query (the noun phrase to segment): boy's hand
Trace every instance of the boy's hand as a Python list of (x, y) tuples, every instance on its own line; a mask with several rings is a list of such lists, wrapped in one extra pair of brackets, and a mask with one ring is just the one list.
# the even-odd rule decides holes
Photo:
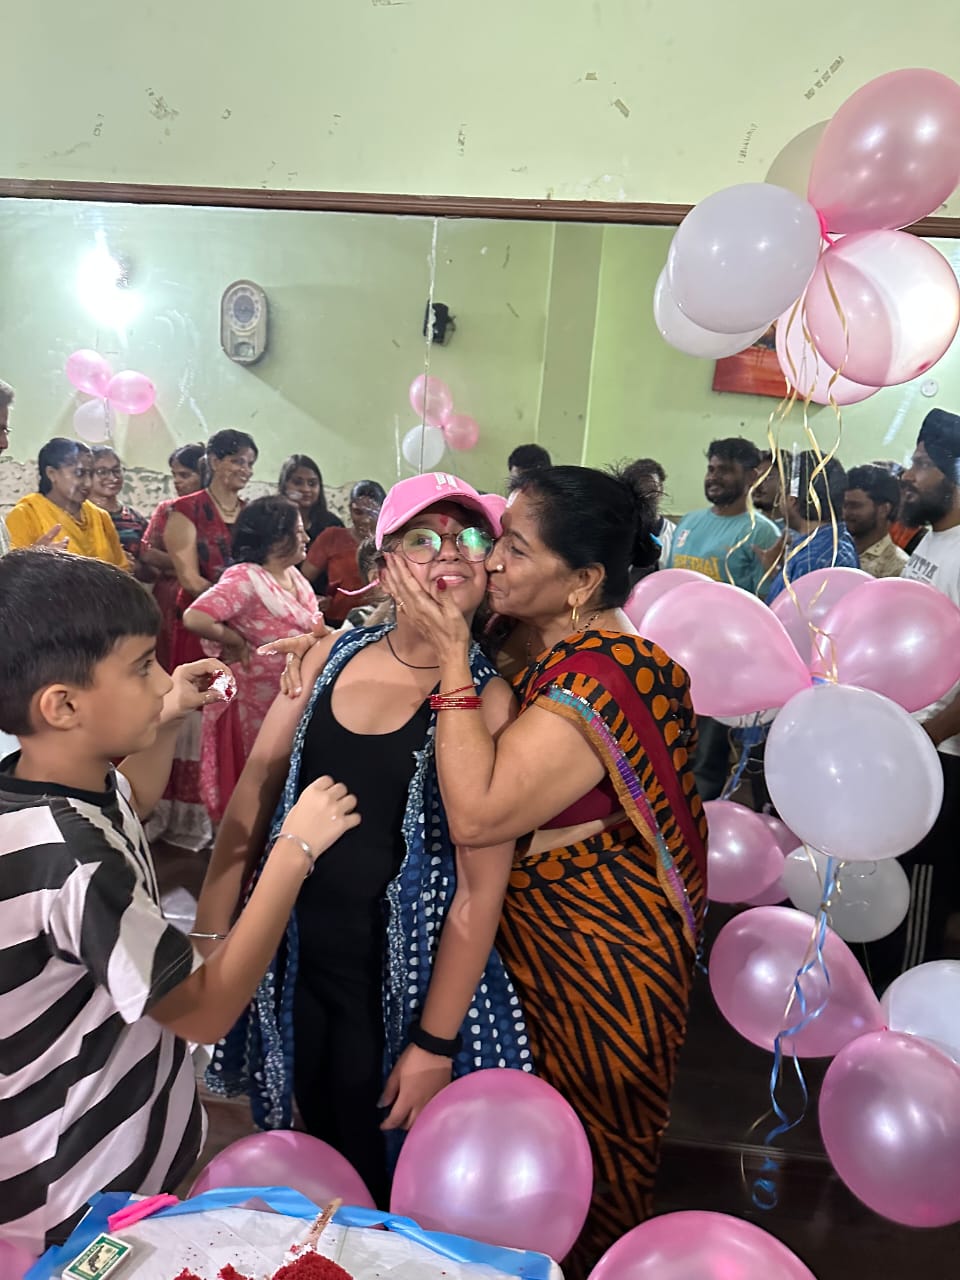
[(358, 826), (361, 819), (356, 810), (356, 799), (343, 784), (336, 783), (328, 776), (323, 776), (305, 788), (284, 821), (281, 829), (284, 834), (292, 835), (310, 847), (314, 860), (336, 842), (344, 832)]
[[(161, 725), (179, 722), (191, 712), (213, 703), (230, 701), (236, 690), (235, 679), (228, 669), (225, 673), (222, 660), (206, 658), (178, 667), (172, 674), (173, 686), (166, 696), (161, 717)], [(225, 694), (221, 689), (211, 687), (212, 680), (221, 675), (227, 676), (227, 688), (232, 691)]]

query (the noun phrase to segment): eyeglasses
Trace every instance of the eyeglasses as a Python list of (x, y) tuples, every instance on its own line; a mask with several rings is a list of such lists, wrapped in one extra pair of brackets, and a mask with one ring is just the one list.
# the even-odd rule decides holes
[(123, 477), (123, 471), (121, 466), (117, 466), (110, 468), (96, 468), (93, 473), (96, 478), (100, 479), (104, 479), (112, 477), (119, 479)]
[(493, 539), (487, 532), (477, 527), (469, 527), (456, 534), (441, 534), (433, 530), (420, 528), (408, 530), (401, 539), (400, 549), (405, 558), (413, 563), (424, 564), (431, 563), (439, 555), (445, 540), (451, 540), (463, 558), (470, 562), (477, 563), (486, 559), (493, 547)]

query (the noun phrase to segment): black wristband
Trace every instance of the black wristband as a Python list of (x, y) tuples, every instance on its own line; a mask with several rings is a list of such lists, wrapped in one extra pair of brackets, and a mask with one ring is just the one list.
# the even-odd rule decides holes
[(448, 1058), (455, 1058), (462, 1048), (462, 1038), (459, 1034), (453, 1039), (442, 1039), (431, 1035), (422, 1029), (418, 1019), (410, 1025), (408, 1032), (408, 1042), (431, 1054)]

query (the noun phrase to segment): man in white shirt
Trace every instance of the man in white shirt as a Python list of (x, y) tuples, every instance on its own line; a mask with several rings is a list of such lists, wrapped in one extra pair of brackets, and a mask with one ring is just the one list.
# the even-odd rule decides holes
[[(911, 881), (911, 904), (905, 921), (894, 933), (866, 948), (871, 979), (879, 992), (902, 971), (923, 962), (941, 958), (949, 915), (960, 903), (960, 681), (947, 694), (917, 715), (937, 749), (944, 777), (944, 800), (935, 825), (922, 842), (900, 860)], [(930, 584), (960, 606), (960, 415), (933, 408), (923, 421), (911, 465), (901, 476), (902, 518), (906, 524), (931, 526), (903, 568), (901, 576)]]

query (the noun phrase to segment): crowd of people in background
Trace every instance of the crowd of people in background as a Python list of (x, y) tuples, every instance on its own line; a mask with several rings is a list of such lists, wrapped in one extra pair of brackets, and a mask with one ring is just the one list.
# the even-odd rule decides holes
[[(936, 408), (925, 417), (909, 466), (874, 460), (851, 468), (813, 451), (767, 453), (743, 436), (713, 440), (706, 451), (704, 505), (675, 519), (665, 514), (667, 473), (657, 458), (643, 457), (605, 472), (556, 465), (540, 444), (519, 445), (507, 459), (507, 495), (482, 494), (452, 475), (417, 476), (386, 489), (370, 478), (351, 485), (346, 522), (329, 510), (320, 467), (302, 452), (285, 460), (274, 494), (245, 500), (259, 452), (251, 435), (229, 427), (169, 455), (172, 492), (147, 516), (124, 502), (124, 464), (114, 448), (56, 436), (39, 449), (37, 485), (0, 522), (0, 594), (21, 611), (47, 559), (57, 584), (67, 583), (71, 556), (113, 567), (83, 576), (76, 616), (112, 609), (111, 634), (125, 645), (157, 628), (156, 659), (167, 673), (208, 658), (233, 670), (238, 696), (225, 701), (175, 685), (176, 712), (164, 730), (170, 782), (141, 809), (151, 846), (214, 852), (198, 908), (196, 937), (212, 940), (210, 955), (241, 954), (230, 940), (238, 919), (259, 962), (227, 966), (217, 1017), (209, 991), (194, 993), (189, 1017), (179, 1003), (200, 959), (157, 929), (145, 973), (167, 947), (178, 968), (153, 1010), (160, 1036), (220, 1039), (210, 1087), (249, 1094), (259, 1123), (289, 1123), (294, 1100), (308, 1129), (345, 1153), (385, 1204), (390, 1170), (384, 1131), (406, 1128), (450, 1076), (492, 1065), (533, 1070), (556, 1085), (584, 1120), (601, 1188), (567, 1270), (577, 1280), (616, 1236), (647, 1215), (705, 909), (706, 830), (703, 802), (721, 795), (732, 766), (729, 726), (693, 714), (686, 674), (636, 633), (621, 609), (638, 580), (666, 569), (689, 569), (773, 603), (803, 575), (835, 566), (922, 580), (960, 604), (960, 417)], [(938, 956), (948, 902), (960, 906), (953, 851), (960, 808), (960, 684), (922, 722), (940, 754), (946, 788), (940, 818), (922, 845), (901, 860), (912, 876), (911, 913), (884, 945), (890, 966)], [(56, 757), (56, 707), (32, 705), (10, 655), (23, 642), (9, 615), (2, 727), (31, 725), (24, 757), (40, 775)], [(105, 717), (82, 740), (104, 767), (137, 744)], [(294, 884), (288, 861), (302, 850), (311, 865), (331, 840), (313, 838), (317, 813), (335, 821), (337, 840), (309, 880)], [(177, 1170), (195, 1154), (200, 1129), (187, 1107), (176, 1140)], [(21, 775), (2, 777), (0, 811), (33, 801)], [(13, 389), (0, 381), (0, 452), (8, 446)], [(128, 853), (139, 841), (137, 819), (125, 809), (115, 828)], [(633, 994), (615, 1009), (594, 996), (613, 985)], [(72, 1215), (49, 1210), (42, 1235), (69, 1228)], [(544, 943), (558, 931), (578, 940), (576, 954)], [(4, 554), (31, 547), (50, 549), (43, 557)], [(158, 609), (137, 609), (149, 591)]]

